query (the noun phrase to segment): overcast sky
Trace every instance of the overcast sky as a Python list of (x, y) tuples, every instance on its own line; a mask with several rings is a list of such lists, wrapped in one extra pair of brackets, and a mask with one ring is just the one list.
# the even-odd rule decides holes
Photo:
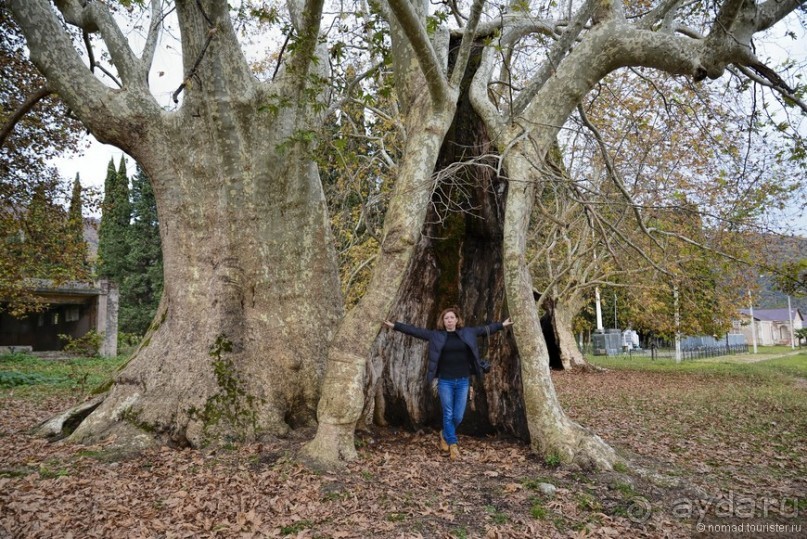
[[(76, 155), (66, 155), (52, 161), (63, 177), (71, 181), (79, 172), (83, 186), (92, 186), (102, 190), (106, 174), (107, 166), (111, 157), (117, 166), (124, 152), (116, 147), (100, 144), (92, 135), (87, 135), (82, 146), (84, 151)], [(182, 78), (181, 57), (179, 51), (173, 46), (161, 46), (155, 60), (151, 73), (150, 80), (155, 97), (162, 105), (169, 109), (175, 107), (170, 97), (179, 86)], [(797, 35), (799, 39), (775, 37), (765, 43), (757, 39), (757, 54), (764, 61), (766, 57), (773, 58), (769, 65), (775, 66), (794, 53), (801, 61), (807, 61), (807, 37), (797, 18), (792, 16), (778, 28), (783, 32), (790, 31)], [(795, 232), (807, 238), (807, 213), (797, 208), (804, 201), (796, 200), (794, 206), (776, 218), (783, 233)], [(132, 174), (135, 169), (135, 161), (127, 156), (127, 170)], [(807, 122), (803, 122), (801, 131), (807, 137)], [(802, 172), (805, 176), (802, 181), (807, 183), (807, 174)], [(793, 117), (800, 118), (797, 112)]]

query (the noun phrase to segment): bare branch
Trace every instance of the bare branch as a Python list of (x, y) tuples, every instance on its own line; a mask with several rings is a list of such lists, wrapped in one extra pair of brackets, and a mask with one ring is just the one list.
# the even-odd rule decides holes
[[(780, 94), (787, 100), (791, 101), (803, 111), (807, 113), (807, 102), (799, 98), (788, 86), (783, 84), (784, 81), (772, 70), (768, 71), (776, 77), (761, 77), (754, 73), (747, 67), (739, 65), (729, 67), (729, 71), (739, 77), (741, 74), (759, 84), (772, 89)], [(775, 81), (782, 81), (782, 85)]]
[(37, 90), (26, 98), (26, 99), (18, 108), (7, 120), (0, 131), (0, 147), (2, 147), (16, 125), (36, 104), (49, 95), (54, 94), (49, 86), (45, 85)]
[(196, 60), (184, 78), (182, 82), (175, 92), (172, 95), (172, 99), (174, 103), (178, 103), (178, 96), (183, 91), (195, 74), (208, 48), (210, 43), (217, 33), (216, 28), (212, 27), (208, 31), (206, 40)]
[(278, 55), (278, 58), (271, 79), (274, 81), (280, 69), (285, 51), (291, 38), (291, 33), (288, 33), (285, 38), (282, 46)]
[(102, 64), (96, 62), (91, 65), (91, 70), (97, 68), (106, 75), (120, 88), (124, 87), (122, 83), (115, 75), (115, 74), (106, 69)]
[(351, 100), (353, 92), (360, 82), (373, 74), (383, 66), (383, 61), (379, 61), (362, 73), (355, 76), (349, 83), (345, 89), (343, 98), (333, 103), (324, 113), (323, 117), (327, 117), (343, 107), (345, 103)]
[(598, 4), (597, 0), (587, 0), (585, 4), (580, 8), (568, 27), (561, 36), (553, 45), (549, 52), (548, 57), (537, 74), (533, 78), (527, 88), (519, 94), (513, 105), (511, 115), (520, 114), (529, 104), (543, 85), (555, 71), (563, 58), (569, 51), (584, 28), (586, 23), (594, 12)]

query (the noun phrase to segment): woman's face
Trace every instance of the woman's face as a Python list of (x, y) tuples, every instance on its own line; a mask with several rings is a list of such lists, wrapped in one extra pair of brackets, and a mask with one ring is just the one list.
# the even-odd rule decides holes
[(443, 325), (447, 331), (455, 331), (456, 329), (458, 319), (456, 313), (449, 311), (444, 314), (443, 319)]

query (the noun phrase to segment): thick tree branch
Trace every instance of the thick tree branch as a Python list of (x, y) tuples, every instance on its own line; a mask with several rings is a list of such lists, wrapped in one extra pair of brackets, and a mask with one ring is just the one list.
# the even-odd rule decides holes
[(495, 64), (495, 58), (496, 52), (493, 47), (488, 46), (483, 50), (480, 64), (472, 81), (469, 91), (470, 100), (475, 111), (482, 117), (485, 124), (491, 128), (491, 137), (495, 140), (503, 131), (505, 125), (498, 110), (489, 98), (488, 89), (488, 83), (491, 78)]
[(806, 0), (768, 0), (758, 8), (756, 21), (756, 27), (757, 31), (767, 30), (804, 4)]
[(743, 6), (746, 0), (726, 0), (721, 6), (713, 24), (710, 34), (711, 39), (715, 37), (721, 38), (730, 32), (735, 22), (739, 16)]
[(127, 120), (122, 116), (124, 107), (114, 107), (115, 102), (123, 98), (123, 94), (108, 88), (91, 73), (75, 49), (72, 42), (47, 1), (43, 0), (11, 0), (10, 4), (15, 18), (20, 25), (31, 52), (31, 59), (48, 80), (49, 85), (93, 132), (99, 139), (103, 139), (107, 127), (112, 119)]
[(100, 2), (85, 3), (74, 0), (63, 0), (56, 3), (68, 23), (76, 26), (89, 33), (99, 33), (105, 44), (111, 59), (117, 70), (124, 85), (128, 86), (145, 87), (147, 74), (143, 69), (140, 62), (132, 51), (126, 38), (106, 5)]
[(668, 29), (672, 26), (673, 17), (683, 0), (665, 0), (640, 18), (637, 25), (638, 27), (649, 30), (661, 22), (663, 28)]
[(2, 147), (18, 122), (40, 101), (54, 92), (46, 85), (37, 90), (26, 98), (26, 99), (18, 108), (7, 120), (0, 131), (0, 147)]
[[(302, 12), (298, 11), (300, 1), (290, 0), (288, 4), (299, 38), (299, 42), (289, 66), (290, 72), (300, 74), (308, 73), (316, 55), (324, 0), (306, 0)], [(299, 80), (303, 83), (307, 83), (307, 77), (300, 76)]]
[[(512, 35), (516, 37), (537, 33), (554, 36), (560, 35), (559, 28), (565, 25), (565, 21), (555, 21), (530, 17), (525, 17), (524, 13), (506, 13), (499, 17), (493, 20), (478, 23), (476, 34), (477, 38), (483, 38), (492, 37), (497, 33), (501, 31), (504, 40), (504, 34)], [(453, 30), (452, 35), (460, 35), (460, 30)]]
[(154, 59), (163, 22), (168, 13), (163, 11), (162, 0), (152, 0), (151, 5), (151, 22), (142, 55), (142, 62), (147, 74), (150, 70)]
[(455, 88), (459, 87), (465, 72), (475, 37), (476, 30), (478, 25), (485, 0), (474, 0), (467, 25), (465, 27), (460, 47), (450, 81), (451, 86)]
[(449, 101), (450, 93), (448, 83), (443, 74), (443, 70), (424, 27), (408, 0), (389, 0), (389, 5), (399, 24), (409, 41), (411, 47), (417, 57), (419, 65), (427, 83), (433, 106), (440, 107)]

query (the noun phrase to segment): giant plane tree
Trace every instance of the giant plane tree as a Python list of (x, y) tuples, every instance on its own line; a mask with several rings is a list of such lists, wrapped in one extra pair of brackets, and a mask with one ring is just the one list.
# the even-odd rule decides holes
[[(322, 1), (290, 2), (288, 19), (294, 39), (273, 79), (258, 80), (244, 55), (227, 1), (153, 2), (145, 39), (136, 52), (107, 4), (99, 2), (12, 2), (12, 10), (28, 41), (32, 60), (72, 111), (100, 141), (116, 145), (135, 158), (152, 182), (159, 215), (165, 274), (163, 297), (149, 333), (97, 408), (72, 435), (79, 441), (118, 432), (121, 439), (136, 439), (143, 426), (172, 443), (197, 445), (224, 437), (241, 439), (259, 432), (279, 434), (313, 422), (325, 356), (342, 307), (334, 250), (320, 181), (306, 134), (319, 127), (327, 62), (318, 46)], [(184, 78), (181, 105), (167, 112), (150, 91), (150, 70), (161, 39), (162, 23), (168, 11), (174, 11), (180, 33)], [(109, 58), (115, 83), (104, 83), (69, 39), (69, 28), (78, 28), (97, 47), (92, 58)]]
[[(153, 2), (145, 42), (135, 51), (109, 8), (102, 2), (15, 0), (10, 3), (27, 39), (32, 59), (64, 102), (99, 140), (116, 145), (134, 157), (151, 180), (159, 214), (165, 273), (163, 300), (147, 337), (106, 393), (87, 406), (72, 439), (85, 440), (117, 433), (123, 441), (151, 440), (196, 445), (228, 439), (251, 439), (318, 422), (317, 435), (303, 451), (309, 459), (331, 465), (355, 458), (354, 432), (366, 416), (413, 425), (428, 423), (429, 405), (419, 350), (378, 331), (387, 316), (428, 326), (441, 305), (458, 302), (472, 313), (470, 324), (511, 316), (515, 321), (513, 335), (498, 345), (500, 365), (481, 395), (482, 424), (527, 438), (538, 453), (609, 469), (617, 456), (598, 436), (565, 416), (553, 389), (527, 261), (527, 238), (536, 221), (535, 202), (557, 177), (550, 156), (575, 110), (608, 75), (623, 68), (642, 68), (644, 78), (661, 72), (699, 81), (721, 78), (729, 69), (803, 107), (797, 92), (754, 54), (753, 37), (772, 28), (804, 3), (798, 0), (648, 1), (628, 4), (617, 0), (451, 4), (447, 11), (430, 12), (429, 3), (394, 0), (357, 8), (359, 28), (368, 28), (369, 13), (384, 24), (383, 47), (388, 47), (394, 81), (397, 120), (401, 128), (401, 154), (388, 170), (394, 180), (371, 277), (360, 300), (345, 314), (325, 200), (312, 154), (328, 147), (316, 136), (325, 114), (334, 110), (327, 96), (332, 74), (323, 42), (342, 29), (338, 23), (322, 25), (322, 1), (289, 1), (286, 38), (270, 76), (256, 77), (239, 42), (240, 32), (226, 1), (184, 0), (172, 3), (181, 39), (184, 77), (178, 106), (166, 111), (149, 90), (150, 71), (166, 11), (162, 2)], [(117, 83), (104, 84), (74, 47), (65, 28), (77, 28), (103, 48)], [(648, 237), (669, 232), (645, 223), (641, 211), (631, 211), (634, 223)], [(341, 120), (381, 114), (368, 104), (368, 115), (343, 114)], [(360, 80), (371, 68), (345, 89), (368, 88)]]

